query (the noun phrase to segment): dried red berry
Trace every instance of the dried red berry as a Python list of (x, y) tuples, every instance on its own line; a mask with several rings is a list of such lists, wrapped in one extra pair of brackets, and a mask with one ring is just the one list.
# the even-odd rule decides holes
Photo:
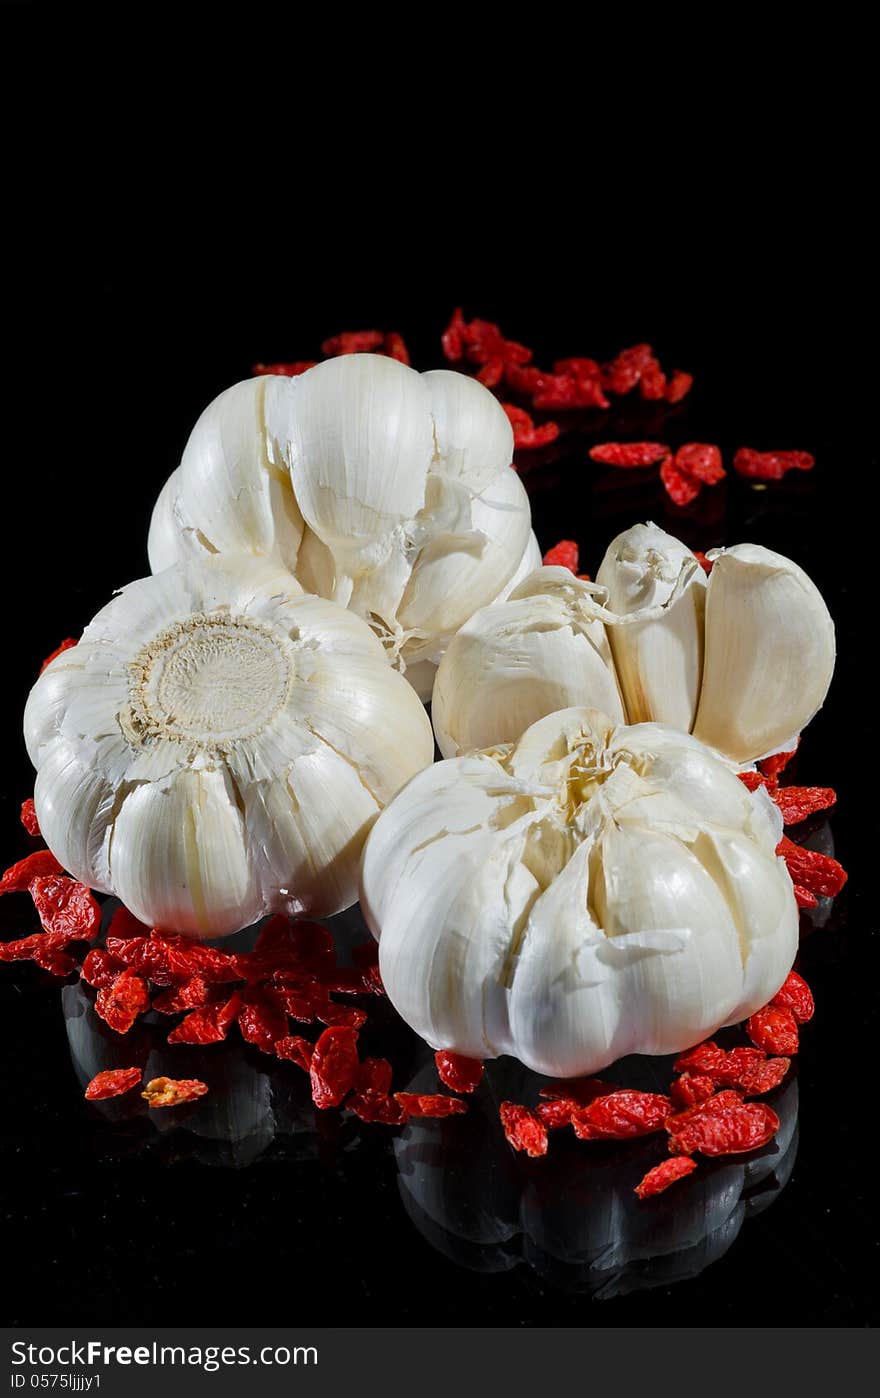
[(406, 1112), (409, 1117), (434, 1117), (443, 1118), (453, 1115), (466, 1113), (468, 1104), (462, 1099), (441, 1094), (416, 1094), (404, 1092), (394, 1093), (394, 1099)]
[(785, 825), (797, 824), (812, 815), (835, 805), (837, 800), (836, 792), (830, 788), (812, 787), (783, 786), (773, 789), (772, 798), (782, 813)]
[(697, 1168), (697, 1162), (687, 1156), (673, 1156), (649, 1170), (634, 1190), (638, 1197), (643, 1200), (663, 1192), (671, 1185), (691, 1173)]
[(76, 964), (73, 958), (66, 955), (64, 949), (70, 939), (64, 934), (43, 933), (30, 934), (26, 937), (0, 943), (0, 961), (5, 962), (33, 960), (37, 965), (55, 975), (65, 976), (73, 970)]
[(324, 1030), (315, 1044), (310, 1067), (313, 1100), (320, 1109), (337, 1106), (354, 1086), (358, 1070), (357, 1031), (347, 1026), (336, 1026)]
[(543, 555), (543, 562), (544, 566), (558, 566), (567, 568), (576, 574), (579, 566), (579, 551), (577, 543), (571, 540), (561, 540)]
[[(387, 1125), (402, 1125), (407, 1121), (409, 1113), (403, 1104), (393, 1098), (369, 1089), (353, 1092), (346, 1102), (346, 1108), (351, 1111), (363, 1121), (367, 1123), (379, 1123)], [(437, 1113), (422, 1113), (422, 1115), (441, 1115)]]
[(384, 337), (381, 331), (362, 331), (342, 332), (325, 340), (321, 346), (322, 353), (327, 357), (332, 357), (356, 353), (362, 353), (376, 350), (382, 344)]
[(593, 446), (588, 453), (591, 459), (602, 464), (625, 468), (648, 467), (662, 460), (669, 453), (669, 448), (662, 444), (651, 442), (630, 442), (626, 443), (612, 442)]
[(264, 989), (250, 989), (246, 994), (237, 1011), (238, 1024), (243, 1038), (266, 1054), (273, 1054), (276, 1041), (287, 1036), (289, 1031), (286, 1014), (272, 1000)]
[[(238, 1015), (241, 1003), (240, 992), (235, 992), (227, 1001), (195, 1008), (181, 1022), (168, 1036), (168, 1042), (205, 1045), (225, 1040), (230, 1027)], [(285, 1021), (284, 1030), (287, 1026)]]
[(523, 1105), (508, 1101), (503, 1101), (499, 1110), (505, 1136), (509, 1144), (517, 1151), (525, 1151), (531, 1158), (538, 1158), (546, 1155), (548, 1146), (548, 1137), (546, 1128), (536, 1115)]
[(713, 565), (713, 561), (708, 558), (705, 553), (698, 550), (693, 550), (694, 557), (700, 565), (703, 570), (707, 575), (711, 574)]
[(771, 1004), (758, 1011), (749, 1018), (746, 1024), (746, 1031), (754, 1044), (767, 1053), (777, 1055), (790, 1055), (797, 1052), (799, 1039), (797, 1021), (789, 1009), (777, 1007)]
[(790, 875), (794, 884), (814, 894), (833, 897), (842, 889), (847, 880), (847, 874), (838, 861), (829, 856), (797, 845), (784, 835), (775, 852), (784, 857)]
[(716, 1089), (715, 1080), (708, 1074), (692, 1074), (686, 1072), (672, 1082), (670, 1090), (671, 1100), (676, 1107), (682, 1109), (698, 1104), (714, 1095)]
[(179, 1105), (195, 1100), (208, 1092), (207, 1084), (198, 1079), (185, 1079), (177, 1080), (166, 1077), (152, 1079), (141, 1094), (150, 1108), (156, 1108)]
[(799, 885), (794, 884), (793, 889), (796, 902), (798, 908), (807, 909), (811, 909), (818, 906), (818, 899), (814, 894)]
[(155, 996), (152, 1001), (152, 1009), (163, 1014), (173, 1014), (198, 1009), (210, 1004), (218, 992), (199, 976), (195, 976), (179, 985), (174, 985)]
[(502, 358), (493, 358), (480, 368), (476, 375), (477, 380), (486, 387), (491, 389), (496, 387), (503, 379), (505, 366)]
[(660, 473), (661, 479), (668, 494), (673, 503), (681, 507), (688, 505), (699, 495), (701, 483), (678, 467), (674, 456), (670, 455), (661, 464)]
[(655, 401), (665, 399), (667, 390), (667, 380), (658, 360), (652, 355), (641, 371), (639, 382), (639, 389), (640, 395), (644, 400)]
[(532, 403), (535, 409), (542, 410), (571, 410), (597, 408), (604, 409), (610, 406), (600, 379), (596, 377), (577, 377), (570, 375), (554, 375), (541, 375), (541, 384), (533, 393)]
[(116, 1033), (124, 1034), (128, 1032), (139, 1015), (150, 1008), (148, 989), (145, 981), (131, 969), (126, 969), (117, 976), (111, 984), (100, 989), (97, 996), (95, 1007), (98, 1014)]
[(125, 968), (124, 964), (108, 953), (104, 948), (97, 947), (91, 949), (86, 956), (80, 969), (81, 978), (88, 984), (98, 989), (110, 986)]
[(86, 1087), (84, 1095), (86, 1099), (91, 1101), (102, 1100), (122, 1095), (138, 1085), (143, 1080), (140, 1068), (132, 1068), (106, 1070), (96, 1074)]
[(286, 376), (291, 377), (300, 375), (316, 365), (316, 361), (292, 361), (294, 362), (257, 363), (252, 366), (252, 372), (255, 376), (268, 375)]
[(72, 940), (91, 940), (100, 929), (101, 909), (86, 886), (66, 876), (54, 874), (34, 877), (28, 887), (44, 930), (51, 933), (65, 936)]
[(616, 395), (623, 395), (632, 391), (640, 381), (643, 371), (655, 363), (652, 347), (645, 342), (623, 349), (607, 364), (602, 367), (602, 386)]
[(689, 393), (693, 383), (693, 376), (685, 371), (675, 370), (667, 382), (665, 396), (668, 403), (673, 404), (678, 403)]
[(292, 1061), (307, 1072), (310, 1070), (313, 1053), (313, 1045), (302, 1036), (294, 1035), (277, 1040), (274, 1045), (275, 1056), (285, 1060)]
[(454, 1091), (462, 1093), (472, 1093), (480, 1082), (483, 1071), (483, 1064), (478, 1060), (454, 1053), (448, 1050), (438, 1050), (435, 1054), (435, 1062), (439, 1078), (444, 1085)]
[(749, 448), (741, 448), (735, 453), (733, 465), (736, 472), (747, 478), (762, 480), (780, 480), (790, 469), (811, 470), (815, 463), (814, 458), (811, 454), (801, 451), (793, 451), (759, 452)]
[(787, 751), (774, 754), (759, 761), (757, 765), (762, 774), (772, 781), (776, 780), (781, 772), (786, 768), (795, 756), (800, 744), (800, 738), (798, 738), (793, 748)]
[(711, 1156), (745, 1153), (766, 1145), (779, 1129), (779, 1117), (766, 1104), (757, 1102), (744, 1102), (740, 1099), (735, 1103), (721, 1105), (716, 1098), (693, 1110), (695, 1115), (675, 1129), (668, 1142), (671, 1155), (688, 1155), (698, 1152)]
[(458, 362), (464, 355), (464, 334), (466, 328), (461, 307), (457, 307), (454, 311), (449, 324), (441, 337), (441, 342), (444, 355), (450, 362)]
[(396, 332), (386, 332), (383, 343), (383, 351), (385, 355), (405, 365), (409, 366), (411, 362), (409, 351), (401, 335)]
[(38, 850), (6, 869), (0, 881), (0, 894), (27, 891), (35, 878), (64, 873), (62, 867), (50, 850)]
[(576, 1134), (583, 1139), (626, 1139), (643, 1135), (662, 1129), (672, 1109), (671, 1099), (664, 1095), (623, 1089), (596, 1099), (573, 1115), (572, 1122)]
[(688, 443), (679, 447), (675, 454), (675, 464), (678, 469), (695, 478), (704, 484), (711, 485), (718, 483), (726, 474), (722, 462), (721, 453), (717, 445), (702, 443)]
[(712, 1040), (701, 1042), (678, 1057), (673, 1066), (675, 1072), (685, 1072), (711, 1075), (714, 1069), (720, 1066), (724, 1062), (725, 1052)]
[(752, 792), (763, 786), (768, 786), (767, 779), (762, 776), (760, 772), (746, 771), (738, 774), (740, 781)]
[(544, 423), (541, 427), (536, 427), (532, 418), (524, 409), (508, 403), (501, 404), (513, 428), (515, 449), (534, 449), (548, 444), (558, 437), (560, 429), (556, 423), (551, 421)]
[(77, 639), (73, 638), (66, 638), (60, 643), (58, 647), (45, 658), (40, 667), (40, 675), (46, 669), (53, 660), (70, 648), (75, 647), (78, 643)]
[(326, 998), (316, 997), (312, 998), (312, 1005), (317, 1019), (326, 1025), (342, 1025), (357, 1029), (361, 1028), (367, 1021), (367, 1014), (362, 1010), (355, 1007), (340, 1005)]
[(28, 834), (35, 837), (39, 837), (41, 833), (35, 807), (33, 798), (29, 798), (22, 803), (20, 816), (21, 822)]
[(783, 1081), (790, 1067), (790, 1057), (774, 1057), (761, 1059), (750, 1069), (743, 1073), (739, 1081), (739, 1088), (746, 1097), (758, 1096), (773, 1090)]
[(535, 1108), (534, 1113), (538, 1120), (548, 1129), (556, 1129), (570, 1125), (574, 1114), (580, 1110), (581, 1104), (571, 1098), (560, 1098), (551, 1100), (539, 1102)]
[(546, 1099), (571, 1101), (577, 1106), (586, 1106), (598, 1097), (609, 1095), (616, 1090), (614, 1086), (606, 1081), (593, 1077), (552, 1081), (544, 1085), (539, 1092), (539, 1096)]
[(786, 1009), (791, 1012), (798, 1024), (804, 1024), (812, 1019), (815, 1009), (813, 995), (808, 985), (798, 973), (791, 971), (782, 986), (769, 1002), (773, 1006)]

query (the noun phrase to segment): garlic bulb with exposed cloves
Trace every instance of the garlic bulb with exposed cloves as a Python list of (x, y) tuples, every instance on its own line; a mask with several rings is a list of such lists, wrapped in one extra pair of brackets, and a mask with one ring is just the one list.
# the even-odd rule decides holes
[(36, 770), (35, 804), (44, 839), (65, 868), (91, 887), (116, 895), (145, 923), (206, 938), (232, 933), (269, 912), (331, 914), (355, 902), (360, 851), (373, 818), (409, 778), (433, 760), (433, 739), (425, 711), (410, 686), (389, 665), (381, 645), (362, 620), (331, 602), (310, 595), (276, 562), (219, 556), (176, 566), (127, 586), (89, 623), (79, 644), (54, 658), (32, 689), (25, 712), (25, 739)]
[(516, 744), (437, 763), (411, 780), (378, 818), (365, 844), (361, 880), (361, 906), (380, 947), (380, 968), (389, 997), (402, 1016), (430, 1045), (482, 1059), (508, 1053), (541, 1073), (564, 1076), (595, 1072), (629, 1052), (658, 1054), (678, 1051), (761, 1007), (782, 984), (797, 951), (798, 915), (790, 876), (776, 853), (782, 819), (764, 791), (750, 793), (721, 759), (694, 738), (658, 724), (620, 725), (595, 710), (571, 709), (551, 714), (529, 727)]
[(691, 551), (651, 523), (627, 530), (610, 544), (593, 586), (559, 569), (541, 568), (514, 589), (506, 602), (479, 610), (450, 642), (435, 679), (432, 713), (439, 745), (445, 757), (518, 738), (527, 724), (556, 709), (576, 704), (595, 705), (630, 722), (661, 721), (696, 736), (743, 766), (790, 745), (823, 702), (834, 670), (834, 626), (819, 590), (793, 561), (760, 546), (747, 544), (712, 551), (713, 569), (708, 579)]
[(329, 360), (292, 379), (266, 375), (234, 385), (210, 404), (196, 423), (178, 467), (157, 499), (150, 530), (149, 555), (154, 571), (186, 557), (232, 552), (271, 557), (295, 573), (306, 589), (349, 608), (370, 624), (399, 668), (422, 666), (420, 687), (424, 690), (449, 639), (475, 611), (503, 593), (527, 556), (534, 561), (528, 498), (512, 465), (513, 443), (511, 424), (493, 395), (472, 378), (445, 369), (420, 374), (392, 359), (357, 353)]

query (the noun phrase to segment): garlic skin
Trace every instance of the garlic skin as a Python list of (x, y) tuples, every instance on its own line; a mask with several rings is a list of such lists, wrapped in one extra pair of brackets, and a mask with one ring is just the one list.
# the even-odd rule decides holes
[(202, 938), (226, 936), (272, 911), (329, 915), (355, 902), (359, 856), (370, 823), (400, 787), (433, 758), (433, 738), (424, 709), (404, 679), (389, 666), (381, 645), (361, 619), (325, 600), (308, 595), (278, 563), (220, 555), (176, 566), (125, 587), (88, 625), (79, 644), (54, 659), (32, 688), (25, 711), (25, 741), (36, 772), (35, 803), (44, 839), (65, 869), (93, 888), (117, 895), (142, 922)]
[[(512, 465), (513, 437), (509, 420), (492, 394), (472, 378), (445, 369), (421, 374), (387, 357), (360, 353), (331, 359), (294, 378), (265, 376), (235, 385), (210, 404), (196, 424), (179, 467), (159, 494), (150, 530), (149, 555), (153, 571), (188, 557), (232, 551), (273, 558), (291, 571), (307, 589), (347, 607), (369, 622), (399, 669), (426, 661), (436, 664), (450, 638), (472, 613), (502, 593), (532, 550), (528, 497)], [(426, 689), (430, 672), (423, 670), (419, 688)]]
[[(568, 592), (594, 638), (603, 627), (610, 651), (610, 665), (628, 722), (663, 722), (693, 734), (735, 764), (746, 766), (769, 754), (789, 747), (823, 702), (833, 675), (835, 648), (833, 623), (818, 588), (794, 562), (761, 546), (745, 544), (711, 552), (714, 565), (709, 579), (689, 549), (651, 523), (627, 530), (610, 544), (593, 586), (569, 577)], [(561, 570), (542, 568), (514, 590), (504, 607), (491, 606), (476, 613), (448, 649), (436, 677), (432, 713), (444, 757), (518, 738), (521, 725), (565, 705), (588, 704), (619, 715), (607, 696), (604, 667), (582, 668), (583, 635), (571, 622), (553, 638), (535, 635), (549, 628), (548, 606), (538, 600), (541, 593), (558, 587), (550, 578)], [(532, 598), (516, 609), (515, 598)]]
[(770, 802), (748, 792), (725, 763), (695, 739), (659, 724), (619, 725), (594, 709), (570, 708), (539, 719), (513, 746), (440, 762), (411, 780), (374, 824), (363, 850), (361, 908), (380, 945), (380, 969), (389, 997), (405, 1021), (431, 1045), (482, 1059), (510, 1053), (536, 1072), (565, 1077), (597, 1072), (626, 1053), (674, 1053), (763, 1006), (782, 984), (798, 949), (798, 916), (791, 880), (776, 852), (782, 821)]

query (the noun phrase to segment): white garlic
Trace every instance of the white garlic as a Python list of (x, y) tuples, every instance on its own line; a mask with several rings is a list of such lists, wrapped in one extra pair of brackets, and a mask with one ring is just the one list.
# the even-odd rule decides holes
[(379, 642), (359, 617), (308, 593), (276, 563), (220, 556), (181, 564), (127, 586), (88, 625), (79, 644), (52, 661), (32, 689), (25, 712), (25, 739), (37, 773), (35, 801), (42, 834), (64, 868), (90, 886), (117, 895), (136, 916), (148, 923), (206, 938), (227, 935), (272, 911), (329, 915), (355, 901), (359, 855), (371, 821), (404, 782), (433, 759), (433, 740), (426, 714), (409, 685), (389, 665)]
[(596, 1072), (627, 1053), (672, 1053), (753, 1012), (771, 997), (785, 978), (797, 951), (798, 917), (790, 876), (775, 852), (782, 819), (763, 792), (751, 794), (717, 755), (693, 738), (655, 723), (623, 727), (595, 710), (569, 708), (533, 723), (516, 745), (441, 762), (415, 776), (378, 818), (365, 844), (361, 878), (361, 908), (380, 945), (380, 968), (389, 997), (402, 1016), (430, 1045), (482, 1059), (508, 1053), (538, 1072), (562, 1076)]
[[(616, 681), (627, 722), (661, 721), (695, 735), (735, 763), (745, 765), (790, 745), (824, 700), (834, 671), (834, 627), (821, 594), (804, 572), (789, 559), (753, 544), (713, 551), (714, 566), (708, 580), (693, 554), (678, 541), (649, 523), (633, 527), (611, 542), (593, 586), (570, 576), (562, 592), (554, 578), (561, 570), (542, 568), (515, 589), (506, 603), (477, 611), (449, 646), (436, 674), (432, 711), (439, 745), (445, 757), (518, 738), (526, 724), (559, 707), (586, 703), (618, 716), (618, 708), (607, 698), (610, 683)], [(584, 668), (586, 626), (604, 663)], [(558, 599), (552, 609), (543, 594), (554, 591)], [(603, 628), (608, 646), (597, 644)]]
[[(333, 358), (292, 379), (269, 376), (238, 383), (209, 405), (193, 429), (180, 466), (160, 493), (150, 529), (149, 556), (154, 571), (190, 555), (235, 551), (274, 558), (292, 571), (307, 589), (350, 608), (371, 625), (400, 669), (438, 661), (449, 639), (473, 612), (504, 592), (525, 558), (534, 559), (528, 498), (511, 464), (514, 446), (511, 425), (496, 399), (473, 378), (446, 370), (420, 374), (390, 358), (360, 354)], [(417, 671), (417, 685), (425, 692), (432, 671)]]

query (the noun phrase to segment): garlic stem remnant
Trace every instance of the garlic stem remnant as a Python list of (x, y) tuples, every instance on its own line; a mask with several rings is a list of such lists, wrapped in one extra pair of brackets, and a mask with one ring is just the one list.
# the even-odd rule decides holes
[(276, 562), (219, 556), (178, 565), (127, 587), (92, 620), (78, 645), (53, 659), (30, 693), (25, 715), (25, 739), (37, 773), (35, 803), (42, 833), (54, 855), (78, 880), (119, 897), (143, 922), (204, 938), (227, 935), (273, 911), (329, 915), (355, 902), (359, 855), (374, 816), (408, 779), (433, 759), (433, 739), (424, 710), (410, 687), (389, 665), (379, 642), (360, 618), (326, 600), (310, 596)]
[(563, 1077), (595, 1072), (629, 1052), (657, 1054), (679, 1051), (766, 1003), (783, 982), (797, 951), (798, 915), (791, 880), (776, 852), (782, 820), (764, 792), (750, 793), (721, 759), (697, 740), (660, 724), (620, 725), (595, 710), (569, 708), (540, 719), (512, 746), (441, 762), (417, 775), (378, 818), (365, 844), (361, 878), (361, 906), (380, 947), (380, 966), (387, 993), (402, 1016), (430, 1045), (482, 1059), (509, 1052), (535, 1071)]
[[(691, 551), (652, 524), (634, 526), (611, 542), (593, 586), (571, 577), (562, 589), (555, 569), (540, 569), (513, 590), (507, 602), (478, 611), (450, 644), (437, 672), (432, 710), (438, 742), (445, 757), (519, 738), (527, 724), (558, 708), (587, 703), (619, 716), (607, 696), (610, 685), (617, 686), (627, 722), (661, 721), (693, 734), (742, 766), (789, 746), (823, 702), (832, 678), (835, 654), (834, 627), (820, 592), (793, 561), (753, 544), (713, 551), (714, 566), (708, 580)], [(594, 663), (584, 668), (584, 635), (589, 634), (594, 646)]]
[(185, 558), (235, 552), (270, 558), (291, 571), (308, 590), (346, 606), (368, 622), (400, 669), (413, 668), (418, 689), (428, 698), (433, 670), (450, 638), (473, 613), (504, 593), (525, 562), (538, 563), (527, 496), (512, 465), (513, 437), (509, 420), (491, 393), (470, 377), (443, 369), (422, 374), (384, 356), (357, 354), (331, 359), (296, 377), (263, 376), (234, 385), (210, 404), (196, 423), (179, 466), (162, 490), (154, 510), (149, 539), (150, 564), (155, 572)]

